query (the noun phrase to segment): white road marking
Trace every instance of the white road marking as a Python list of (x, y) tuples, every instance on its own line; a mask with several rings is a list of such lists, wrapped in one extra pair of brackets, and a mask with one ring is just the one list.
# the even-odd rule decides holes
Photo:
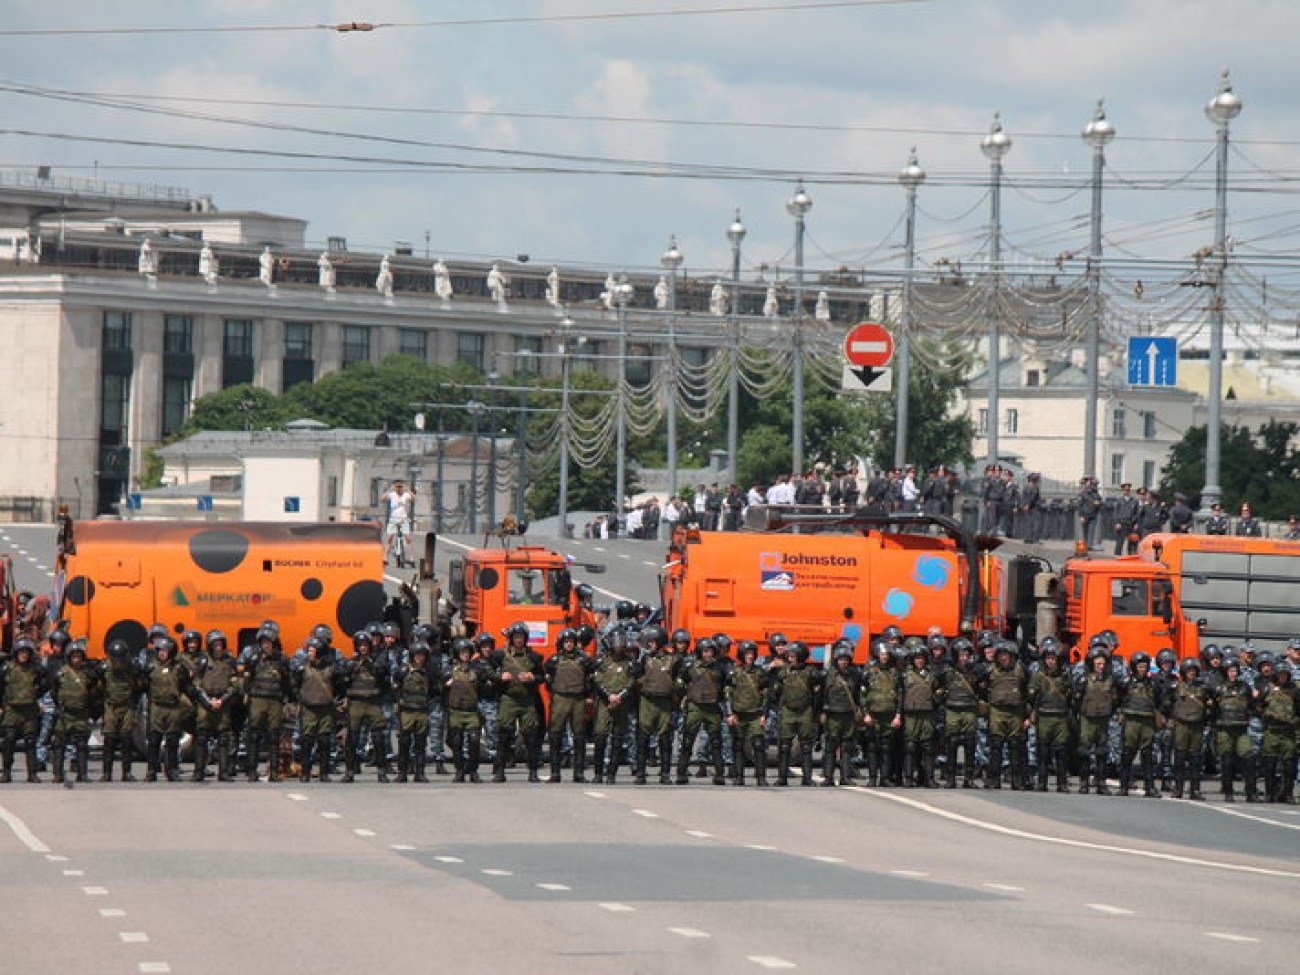
[(690, 836), (701, 839), (713, 838), (713, 834), (699, 830), (686, 830), (685, 833)]
[(169, 964), (165, 962), (144, 962), (139, 964), (139, 973), (151, 975), (164, 975), (171, 972)]
[(307, 801), (308, 797), (306, 795), (298, 793), (290, 793), (286, 794), (286, 798), (292, 801)]
[(606, 798), (606, 794), (598, 791), (585, 791), (584, 794), (588, 797), (595, 799), (602, 799)]
[(109, 892), (106, 888), (97, 886), (83, 886), (81, 889), (86, 896), (106, 896)]
[(765, 956), (757, 955), (755, 956), (747, 956), (747, 960), (753, 962), (761, 967), (768, 969), (793, 969), (798, 967), (795, 963), (775, 956)]
[(593, 546), (593, 550), (599, 552), (604, 552), (608, 550), (605, 547), (597, 546)]
[(811, 857), (816, 861), (831, 864), (840, 864), (846, 862), (843, 858), (822, 855)]
[(634, 814), (646, 818), (659, 818), (658, 814), (652, 811), (640, 808), (631, 810)]
[(1023, 892), (1025, 888), (1018, 886), (995, 883), (985, 883), (981, 885), (988, 889), (1004, 892)]
[(150, 940), (146, 932), (119, 932), (119, 938), (124, 943), (145, 943)]
[(698, 939), (706, 939), (712, 936), (698, 929), (686, 927), (667, 927), (667, 931), (678, 935), (685, 938)]
[(446, 863), (463, 863), (464, 859), (452, 856), (436, 856), (434, 859), (439, 862)]
[(340, 813), (334, 812), (321, 812), (320, 814), (322, 818), (334, 820), (341, 819), (342, 817)]
[(46, 572), (50, 571), (48, 566), (44, 565), (38, 565), (37, 568), (41, 571)]
[(1205, 932), (1205, 936), (1235, 943), (1258, 943), (1260, 939), (1224, 932)]
[(906, 878), (919, 879), (928, 877), (929, 873), (925, 872), (908, 870), (891, 870), (890, 873), (895, 876)]
[(626, 553), (618, 553), (618, 557), (625, 559), (630, 559), (630, 555)]
[(1215, 805), (1209, 805), (1195, 804), (1200, 808), (1205, 808), (1216, 812), (1286, 829), (1300, 830), (1300, 824), (1295, 824), (1280, 822), (1265, 817)]
[(497, 877), (503, 877), (514, 876), (512, 871), (497, 868), (487, 868), (480, 871), (485, 875)]
[(117, 918), (126, 916), (126, 911), (122, 909), (108, 908), (104, 908), (99, 910), (100, 917), (111, 918)]
[(389, 848), (395, 851), (413, 851), (417, 848), (410, 845), (396, 844), (392, 844)]
[(27, 550), (21, 548), (17, 548), (16, 550), (18, 554), (23, 555), (28, 555)]
[(661, 563), (656, 562), (648, 560), (643, 560), (642, 564), (649, 567), (658, 567)]
[(32, 853), (50, 853), (50, 848), (35, 836), (22, 820), (2, 806), (0, 806), (0, 820), (4, 821), (15, 835)]
[(559, 892), (564, 891), (570, 891), (572, 888), (566, 885), (557, 883), (537, 883), (536, 886), (540, 889)]
[(62, 871), (62, 875), (68, 877), (79, 877), (84, 876), (85, 872), (84, 870), (76, 869), (66, 869)]
[(47, 861), (56, 862), (67, 862), (69, 858), (65, 855), (53, 854), (48, 854), (46, 857)]
[(373, 837), (376, 835), (375, 831), (364, 828), (357, 828), (353, 830), (355, 835), (362, 837)]
[(764, 852), (774, 852), (777, 848), (769, 845), (755, 844), (747, 844), (745, 848), (752, 850)]
[(1133, 915), (1135, 912), (1125, 908), (1099, 903), (1091, 903), (1084, 905), (1089, 908), (1100, 913), (1121, 916)]
[(1293, 879), (1300, 879), (1300, 872), (1253, 866), (1190, 857), (1150, 850), (1097, 843), (1044, 834), (1034, 833), (981, 820), (937, 807), (921, 801), (879, 790), (873, 790), (858, 786), (846, 786), (842, 790), (856, 792), (879, 799), (896, 802), (953, 821), (1008, 836), (1040, 842), (1113, 853), (1223, 870)]
[(632, 912), (636, 910), (629, 905), (617, 902), (602, 902), (597, 905), (610, 912), (617, 913)]

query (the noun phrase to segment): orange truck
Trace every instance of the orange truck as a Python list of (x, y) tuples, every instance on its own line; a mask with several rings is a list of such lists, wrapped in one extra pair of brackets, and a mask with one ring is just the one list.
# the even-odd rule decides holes
[(109, 641), (122, 638), (134, 649), (143, 644), (149, 626), (159, 621), (176, 635), (188, 629), (225, 631), (234, 648), (248, 644), (262, 620), (276, 619), (287, 651), (299, 646), (316, 624), (330, 624), (339, 640), (383, 616), (386, 605), (381, 538), (378, 524), (321, 523), (64, 521), (60, 527), (55, 599), (60, 619), (68, 620), (71, 634), (87, 639), (89, 655), (102, 656)]
[[(529, 625), (530, 645), (548, 654), (553, 649), (561, 629), (596, 624), (595, 614), (584, 588), (574, 582), (571, 572), (572, 563), (562, 554), (541, 546), (524, 544), (519, 537), (501, 534), (497, 546), (471, 549), (449, 560), (445, 614), (450, 616), (453, 634), (471, 636), (485, 630), (500, 639), (504, 629), (519, 621)], [(437, 538), (431, 532), (426, 538), (421, 573), (432, 580)], [(600, 564), (582, 564), (586, 570), (595, 573), (605, 571)]]
[[(1300, 560), (1235, 566), (1238, 572), (1264, 572), (1270, 601), (1247, 613), (1261, 624), (1252, 631), (1205, 596), (1198, 581), (1207, 569), (1200, 552), (1216, 551), (1205, 536), (1150, 536), (1141, 555), (1114, 559), (1070, 558), (1057, 573), (1042, 559), (1026, 555), (1005, 559), (992, 552), (1002, 541), (974, 535), (950, 518), (917, 514), (837, 513), (754, 507), (743, 532), (703, 533), (678, 529), (660, 585), (667, 626), (699, 633), (726, 632), (734, 638), (763, 641), (777, 632), (817, 647), (845, 636), (856, 643), (856, 659), (865, 660), (870, 639), (892, 624), (911, 636), (936, 631), (949, 638), (985, 630), (1033, 641), (1052, 634), (1079, 652), (1092, 634), (1109, 629), (1118, 634), (1122, 654), (1170, 647), (1183, 657), (1200, 652), (1202, 615), (1220, 615), (1225, 633), (1238, 641), (1253, 632), (1264, 636), (1263, 622), (1275, 623), (1281, 583), (1300, 570)], [(1252, 558), (1283, 553), (1257, 544)], [(1300, 626), (1300, 597), (1292, 599)], [(1205, 635), (1217, 633), (1211, 618)], [(1183, 561), (1169, 563), (1175, 552)]]

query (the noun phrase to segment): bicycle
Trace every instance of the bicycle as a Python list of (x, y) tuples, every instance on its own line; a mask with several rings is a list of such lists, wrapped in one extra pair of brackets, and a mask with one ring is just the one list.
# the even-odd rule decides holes
[(392, 530), (390, 537), (390, 555), (396, 558), (396, 567), (401, 568), (410, 567), (414, 564), (408, 561), (408, 536), (410, 529), (408, 522), (395, 522), (391, 524)]

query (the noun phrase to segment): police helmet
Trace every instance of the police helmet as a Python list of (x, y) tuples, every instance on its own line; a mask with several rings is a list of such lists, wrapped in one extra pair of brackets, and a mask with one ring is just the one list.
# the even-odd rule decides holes
[(845, 659), (852, 661), (854, 653), (853, 643), (845, 638), (841, 638), (834, 643), (833, 648), (835, 661)]
[(50, 644), (61, 649), (67, 646), (71, 640), (71, 636), (65, 629), (56, 629), (49, 634), (47, 639)]
[(181, 645), (188, 648), (192, 643), (200, 646), (203, 642), (203, 636), (198, 630), (192, 629), (188, 629), (183, 632), (180, 641)]
[(672, 632), (671, 641), (674, 644), (690, 644), (691, 638), (689, 631), (683, 628), (678, 628)]
[(21, 652), (35, 653), (36, 647), (33, 641), (25, 637), (16, 641), (14, 645), (14, 650), (15, 656)]
[(224, 646), (228, 646), (228, 641), (225, 633), (220, 630), (214, 629), (209, 631), (206, 637), (206, 645), (209, 650), (213, 650), (218, 642)]
[(521, 635), (527, 640), (531, 634), (528, 625), (523, 622), (515, 622), (508, 627), (506, 631), (507, 640), (511, 641), (516, 637)]
[(1014, 659), (1017, 654), (1017, 646), (1013, 641), (1007, 640), (1000, 640), (995, 643), (995, 649), (997, 656), (1006, 654)]
[(770, 635), (768, 642), (769, 647), (773, 649), (787, 645), (788, 641), (786, 637), (783, 633), (777, 632)]
[(1107, 645), (1102, 642), (1094, 642), (1089, 645), (1085, 658), (1090, 668), (1096, 659), (1100, 659), (1108, 661), (1110, 656)]
[(1224, 664), (1226, 667), (1226, 659), (1231, 655), (1235, 660), (1238, 655), (1236, 646), (1231, 644), (1224, 644), (1222, 648), (1222, 655), (1224, 659)]
[(563, 649), (566, 643), (572, 641), (576, 646), (578, 643), (578, 632), (575, 628), (566, 627), (560, 631), (557, 638), (556, 645), (557, 649)]
[(645, 603), (636, 603), (634, 609), (634, 616), (639, 620), (648, 617), (652, 611), (650, 606)]
[(1216, 665), (1222, 658), (1222, 653), (1217, 644), (1207, 644), (1201, 651), (1202, 658), (1207, 664)]
[(352, 636), (352, 641), (355, 648), (360, 650), (363, 646), (367, 648), (371, 647), (373, 643), (373, 639), (370, 633), (366, 630), (358, 630)]
[(1289, 681), (1293, 675), (1293, 666), (1288, 660), (1282, 660), (1275, 665), (1274, 676), (1275, 680), (1280, 683), (1283, 676)]
[(1193, 670), (1198, 676), (1202, 669), (1200, 661), (1193, 657), (1189, 657), (1182, 660), (1180, 667), (1181, 674), (1186, 678)]
[(116, 659), (121, 659), (129, 654), (129, 647), (125, 640), (119, 639), (114, 639), (107, 644), (106, 651), (109, 658)]
[(1293, 636), (1288, 642), (1287, 649), (1290, 650), (1300, 649), (1300, 636)]
[(170, 632), (167, 626), (160, 622), (156, 622), (149, 627), (147, 634), (147, 641), (153, 642), (162, 637), (169, 636)]
[(161, 654), (165, 652), (170, 655), (175, 653), (177, 649), (176, 642), (169, 636), (162, 636), (157, 639), (155, 645), (157, 653)]
[(1275, 656), (1270, 651), (1263, 651), (1258, 654), (1255, 661), (1256, 668), (1261, 670), (1266, 666), (1274, 666), (1277, 661)]
[(595, 638), (596, 632), (594, 628), (588, 624), (582, 624), (577, 629), (577, 638), (580, 646), (586, 647), (590, 645)]
[(436, 641), (437, 631), (434, 626), (428, 623), (420, 623), (413, 628), (412, 635), (414, 640), (431, 644)]
[(1144, 665), (1149, 668), (1151, 664), (1151, 658), (1146, 652), (1138, 651), (1131, 655), (1130, 660), (1130, 665), (1132, 669), (1136, 671), (1138, 667)]
[(662, 648), (668, 644), (668, 634), (661, 626), (650, 626), (641, 631), (640, 635), (640, 639), (644, 645), (657, 649)]
[(400, 638), (401, 634), (401, 627), (395, 622), (389, 621), (382, 624), (382, 636), (386, 638), (389, 637)]
[(697, 655), (702, 655), (706, 653), (711, 653), (716, 655), (718, 651), (718, 647), (714, 639), (710, 637), (702, 637), (696, 642), (695, 651)]
[(926, 646), (923, 638), (919, 636), (914, 635), (905, 638), (903, 645), (910, 653), (918, 651), (924, 651)]
[(319, 659), (331, 652), (330, 644), (326, 642), (313, 637), (306, 640), (306, 646), (313, 657)]
[(885, 627), (882, 633), (884, 639), (894, 641), (892, 640), (903, 641), (903, 633), (899, 627), (891, 624)]
[(1157, 666), (1163, 666), (1167, 664), (1174, 665), (1177, 661), (1177, 656), (1171, 648), (1163, 648), (1156, 654), (1156, 660)]
[(276, 620), (268, 618), (260, 624), (259, 630), (266, 630), (273, 634), (273, 638), (278, 639), (280, 635), (280, 626)]
[(633, 618), (636, 608), (635, 604), (628, 600), (618, 600), (615, 604), (615, 611), (617, 619), (622, 620), (629, 620)]
[(741, 640), (738, 644), (737, 651), (739, 658), (743, 660), (748, 657), (752, 658), (757, 656), (759, 648), (757, 642), (752, 640)]
[(75, 656), (80, 656), (83, 660), (87, 656), (86, 643), (81, 638), (70, 642), (67, 649), (67, 656), (70, 661)]
[(802, 641), (795, 641), (790, 644), (791, 653), (797, 663), (802, 664), (807, 662), (810, 656), (810, 651), (808, 646)]
[(325, 645), (331, 644), (333, 636), (333, 630), (326, 624), (317, 624), (311, 632), (311, 636)]
[(429, 646), (426, 642), (420, 641), (415, 641), (410, 648), (410, 654), (412, 659), (418, 656), (424, 657), (428, 657), (431, 651)]
[(955, 660), (961, 653), (969, 654), (973, 652), (973, 645), (971, 641), (964, 637), (957, 637), (950, 642), (949, 647), (950, 652)]
[(579, 583), (574, 586), (574, 592), (580, 602), (585, 604), (590, 602), (594, 597), (595, 593), (593, 587), (585, 583)]
[(942, 650), (946, 651), (948, 648), (948, 640), (940, 634), (932, 634), (926, 638), (926, 645), (933, 650)]
[(493, 634), (488, 631), (482, 631), (474, 636), (474, 644), (479, 647), (489, 650), (494, 649), (496, 644), (496, 640)]
[(1239, 658), (1234, 654), (1225, 654), (1222, 661), (1222, 668), (1225, 672), (1232, 668), (1236, 668), (1240, 673), (1241, 665)]
[(273, 628), (268, 626), (264, 623), (258, 630), (255, 635), (255, 642), (260, 643), (263, 641), (277, 642), (279, 638), (279, 633), (278, 628)]
[(887, 641), (880, 639), (874, 642), (872, 646), (872, 654), (882, 666), (889, 666), (893, 661), (893, 652)]
[(452, 654), (458, 657), (462, 653), (467, 651), (473, 653), (474, 649), (474, 645), (468, 638), (462, 637), (458, 637), (452, 641), (451, 648)]
[(720, 632), (714, 634), (712, 638), (719, 649), (720, 653), (725, 655), (733, 642), (730, 636), (725, 633)]
[(373, 620), (366, 624), (364, 628), (371, 638), (376, 642), (383, 636), (383, 625), (381, 621)]

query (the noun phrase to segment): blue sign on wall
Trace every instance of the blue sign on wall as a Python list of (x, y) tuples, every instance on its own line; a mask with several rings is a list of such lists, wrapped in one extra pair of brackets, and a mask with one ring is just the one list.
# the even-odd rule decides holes
[(1128, 381), (1130, 385), (1170, 387), (1177, 385), (1177, 364), (1178, 360), (1176, 339), (1161, 337), (1129, 338), (1128, 351)]
[(284, 511), (287, 513), (296, 513), (300, 512), (300, 498), (287, 496), (284, 499)]
[(213, 511), (213, 500), (212, 496), (198, 496), (197, 501), (197, 510), (203, 512), (209, 512)]

